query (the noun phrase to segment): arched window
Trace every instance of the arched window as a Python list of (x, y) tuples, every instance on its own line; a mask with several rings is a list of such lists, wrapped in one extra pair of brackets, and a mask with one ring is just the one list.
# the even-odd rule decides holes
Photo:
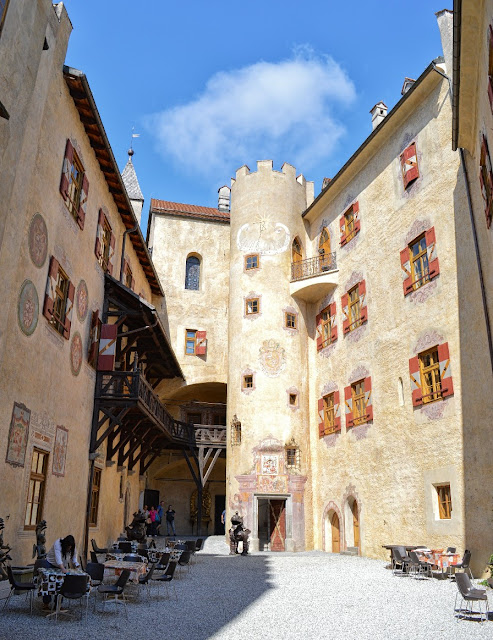
[(303, 255), (302, 250), (301, 243), (298, 237), (297, 237), (293, 240), (292, 247), (292, 262), (295, 263), (301, 262), (303, 259)]
[(186, 268), (185, 289), (194, 290), (199, 290), (200, 280), (200, 259), (197, 257), (192, 255), (187, 258), (186, 263)]
[(322, 231), (319, 241), (319, 254), (323, 255), (327, 255), (331, 253), (330, 240), (330, 235), (328, 229), (325, 227)]

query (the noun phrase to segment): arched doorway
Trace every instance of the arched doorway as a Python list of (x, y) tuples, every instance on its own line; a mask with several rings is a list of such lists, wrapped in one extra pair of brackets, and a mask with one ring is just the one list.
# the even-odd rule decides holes
[(335, 553), (339, 553), (341, 550), (341, 525), (339, 515), (335, 510), (331, 509), (326, 513), (325, 522), (325, 551)]
[(360, 552), (360, 509), (357, 500), (351, 495), (347, 500), (345, 508), (346, 532), (346, 543), (347, 547), (357, 548)]

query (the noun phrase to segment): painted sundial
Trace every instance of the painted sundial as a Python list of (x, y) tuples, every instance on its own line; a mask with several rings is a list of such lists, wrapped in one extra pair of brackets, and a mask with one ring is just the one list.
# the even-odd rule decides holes
[(258, 253), (262, 255), (275, 255), (286, 251), (289, 246), (290, 240), (290, 234), (288, 228), (282, 223), (273, 221), (269, 216), (258, 215), (256, 219), (241, 226), (237, 235), (237, 245), (240, 251), (247, 253)]

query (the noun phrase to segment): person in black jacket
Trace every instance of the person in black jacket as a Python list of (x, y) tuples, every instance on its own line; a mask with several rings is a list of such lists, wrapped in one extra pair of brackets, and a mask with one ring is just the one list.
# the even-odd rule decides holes
[(166, 517), (167, 535), (170, 535), (170, 527), (172, 531), (173, 532), (173, 536), (176, 536), (176, 534), (174, 522), (175, 512), (172, 508), (172, 505), (168, 505), (168, 509), (165, 513)]

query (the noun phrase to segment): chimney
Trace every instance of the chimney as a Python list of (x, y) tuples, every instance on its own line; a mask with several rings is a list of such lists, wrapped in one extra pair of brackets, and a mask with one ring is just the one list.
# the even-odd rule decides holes
[(326, 188), (331, 181), (331, 178), (325, 177), (323, 178), (322, 187), (322, 191)]
[(436, 13), (437, 20), (441, 38), (442, 46), (446, 69), (446, 73), (452, 78), (453, 62), (453, 11), (445, 9)]
[(401, 95), (405, 95), (413, 85), (415, 82), (415, 80), (411, 78), (405, 77), (405, 78), (401, 91)]
[(378, 126), (387, 115), (388, 107), (381, 101), (375, 105), (370, 111), (372, 115), (372, 126), (373, 130)]
[(230, 210), (230, 197), (231, 189), (225, 185), (218, 189), (218, 211), (229, 212)]

